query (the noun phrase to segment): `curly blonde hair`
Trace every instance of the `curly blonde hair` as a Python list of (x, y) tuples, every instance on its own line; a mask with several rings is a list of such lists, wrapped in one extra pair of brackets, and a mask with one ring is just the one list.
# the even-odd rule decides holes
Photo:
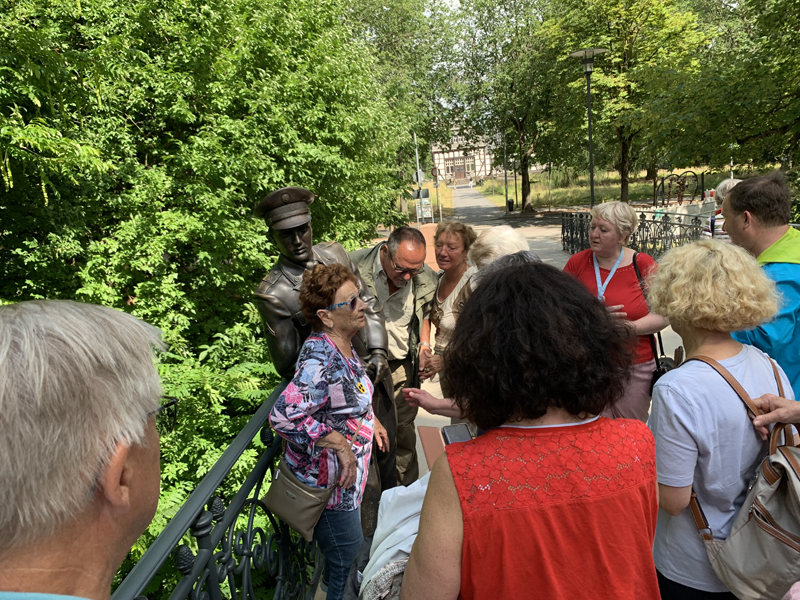
[(629, 204), (618, 201), (612, 201), (596, 205), (592, 208), (590, 212), (592, 219), (599, 218), (612, 223), (616, 228), (618, 233), (623, 239), (623, 244), (626, 244), (631, 234), (637, 226), (639, 221), (635, 210)]
[(649, 278), (647, 298), (651, 311), (669, 318), (672, 325), (723, 332), (730, 332), (755, 327), (772, 317), (777, 312), (777, 296), (774, 283), (766, 276), (750, 253), (740, 247), (711, 240), (704, 240), (670, 250), (658, 262), (658, 272)]

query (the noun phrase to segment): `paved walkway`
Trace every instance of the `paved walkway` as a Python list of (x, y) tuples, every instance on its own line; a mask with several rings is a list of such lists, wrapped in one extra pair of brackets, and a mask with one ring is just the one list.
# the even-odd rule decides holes
[[(562, 249), (560, 212), (541, 211), (535, 215), (515, 215), (509, 216), (480, 193), (465, 186), (454, 190), (453, 198), (455, 219), (472, 225), (479, 234), (487, 228), (502, 225), (508, 225), (520, 231), (528, 240), (531, 251), (535, 253), (546, 263), (562, 270), (571, 255)], [(426, 238), (427, 250), (426, 263), (437, 272), (433, 238), (436, 227), (436, 223), (426, 223), (419, 228)], [(421, 409), (415, 424), (440, 427), (450, 424), (450, 419), (430, 414)], [(671, 357), (674, 350), (681, 342), (680, 337), (668, 328), (662, 333), (666, 354)], [(422, 388), (438, 397), (442, 396), (438, 382), (424, 382)], [(417, 448), (420, 459), (420, 474), (424, 475), (429, 470), (425, 460), (421, 445), (418, 440)]]

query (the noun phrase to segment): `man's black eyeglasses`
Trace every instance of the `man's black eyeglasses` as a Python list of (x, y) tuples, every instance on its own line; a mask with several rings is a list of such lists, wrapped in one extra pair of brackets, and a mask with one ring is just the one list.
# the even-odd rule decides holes
[(149, 417), (154, 416), (156, 428), (160, 436), (166, 435), (174, 431), (177, 419), (177, 407), (178, 399), (173, 397), (168, 397), (164, 397), (165, 402), (157, 409), (146, 414)]
[(413, 277), (414, 276), (419, 274), (423, 271), (424, 265), (418, 268), (413, 269), (401, 268), (396, 265), (390, 252), (389, 255), (390, 261), (394, 270), (402, 274), (407, 274)]

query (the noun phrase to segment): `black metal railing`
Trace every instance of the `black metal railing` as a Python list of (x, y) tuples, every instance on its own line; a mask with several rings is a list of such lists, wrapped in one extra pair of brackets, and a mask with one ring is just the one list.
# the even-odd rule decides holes
[[(700, 239), (703, 229), (703, 218), (698, 215), (674, 215), (650, 213), (641, 212), (638, 225), (631, 235), (627, 246), (647, 254), (657, 259), (668, 250)], [(592, 218), (588, 212), (579, 212), (575, 213), (562, 213), (562, 248), (572, 254), (589, 248), (589, 226)]]
[(562, 213), (562, 229), (561, 233), (562, 249), (572, 254), (589, 248), (589, 227), (591, 220), (591, 215), (587, 212), (577, 212), (575, 213)]
[[(172, 590), (163, 590), (168, 584), (158, 584), (162, 594), (168, 593), (169, 600), (196, 599), (209, 600), (265, 598), (269, 595), (276, 600), (293, 599), (311, 600), (324, 563), (315, 543), (306, 542), (268, 511), (261, 500), (267, 474), (273, 475), (281, 447), (280, 438), (274, 434), (267, 423), (270, 410), (286, 385), (285, 381), (279, 385), (246, 425), (113, 594), (112, 600), (134, 600), (156, 581), (162, 566), (172, 557), (175, 566), (182, 576)], [(227, 505), (217, 491), (255, 437), (259, 436), (265, 448), (252, 471)]]

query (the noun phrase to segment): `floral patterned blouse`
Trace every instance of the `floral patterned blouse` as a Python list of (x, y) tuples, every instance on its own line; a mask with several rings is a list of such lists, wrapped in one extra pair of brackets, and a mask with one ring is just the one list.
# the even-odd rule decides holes
[(327, 506), (329, 510), (342, 511), (354, 510), (360, 506), (367, 480), (367, 471), (371, 454), (374, 420), (371, 400), (373, 386), (354, 350), (354, 359), (346, 359), (328, 336), (323, 333), (312, 333), (301, 348), (294, 377), (274, 405), (269, 420), (274, 430), (287, 441), (285, 456), (287, 464), (302, 482), (317, 487), (328, 487), (335, 485), (339, 471), (339, 462), (334, 450), (316, 446), (316, 441), (336, 430), (351, 442), (363, 417), (362, 423), (352, 448), (356, 458), (357, 476), (354, 485), (346, 489), (336, 487)]

